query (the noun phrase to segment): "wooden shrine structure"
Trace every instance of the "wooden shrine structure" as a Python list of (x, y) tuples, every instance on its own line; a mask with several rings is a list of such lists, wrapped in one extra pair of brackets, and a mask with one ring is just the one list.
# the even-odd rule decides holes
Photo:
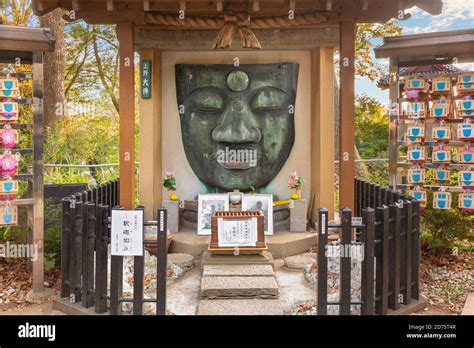
[[(44, 197), (43, 174), (43, 146), (44, 138), (43, 115), (43, 58), (44, 52), (50, 52), (54, 50), (55, 41), (49, 29), (20, 27), (0, 25), (0, 63), (15, 64), (32, 64), (32, 74), (20, 74), (14, 77), (21, 79), (32, 79), (33, 91), (32, 99), (21, 99), (19, 103), (32, 105), (33, 117), (33, 124), (24, 124), (20, 123), (12, 124), (12, 128), (21, 129), (30, 129), (33, 133), (33, 147), (29, 149), (17, 149), (20, 153), (33, 155), (32, 171), (28, 173), (20, 173), (12, 179), (19, 180), (28, 180), (30, 184), (29, 197), (10, 201), (13, 205), (22, 206), (27, 206), (28, 212), (29, 243), (32, 243), (38, 247), (38, 258), (32, 262), (33, 276), (32, 292), (39, 297), (44, 290)], [(3, 207), (6, 202), (1, 202)]]
[[(405, 10), (415, 6), (433, 15), (441, 14), (442, 5), (441, 0), (241, 0), (231, 1), (217, 0), (33, 0), (33, 8), (36, 15), (41, 16), (57, 8), (65, 10), (64, 18), (71, 21), (82, 19), (88, 23), (103, 24), (117, 24), (120, 63), (120, 204), (127, 209), (134, 208), (135, 190), (134, 114), (135, 110), (134, 85), (134, 54), (137, 49), (142, 59), (152, 60), (154, 94), (151, 99), (140, 100), (141, 124), (141, 135), (153, 140), (147, 151), (140, 151), (140, 192), (147, 193), (146, 197), (141, 195), (140, 202), (150, 212), (156, 211), (162, 200), (161, 184), (156, 180), (166, 168), (162, 168), (161, 153), (165, 143), (162, 139), (163, 113), (160, 103), (163, 89), (163, 50), (186, 51), (224, 49), (241, 52), (247, 49), (262, 49), (254, 55), (267, 50), (294, 51), (310, 51), (310, 93), (305, 107), (309, 108), (311, 135), (309, 140), (311, 165), (310, 179), (311, 195), (314, 199), (311, 216), (316, 217), (318, 207), (333, 207), (334, 199), (334, 51), (338, 48), (340, 52), (340, 119), (339, 150), (340, 206), (354, 209), (354, 147), (354, 111), (355, 41), (357, 23), (384, 23), (392, 18), (405, 19), (409, 17)], [(232, 33), (239, 31), (242, 44), (232, 43)]]

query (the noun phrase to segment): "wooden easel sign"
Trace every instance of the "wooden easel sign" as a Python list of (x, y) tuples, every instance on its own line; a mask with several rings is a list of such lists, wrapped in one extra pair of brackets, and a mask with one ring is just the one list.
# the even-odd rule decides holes
[(458, 174), (458, 179), (460, 186), (466, 189), (474, 190), (474, 172), (469, 170), (467, 171), (460, 171)]
[(18, 181), (14, 180), (0, 180), (0, 196), (9, 195), (17, 195), (18, 193), (19, 188)]
[(408, 79), (405, 83), (405, 89), (418, 90), (426, 90), (429, 88), (429, 84), (423, 79), (419, 78), (416, 78), (412, 79)]
[(426, 179), (426, 171), (425, 169), (417, 168), (413, 168), (408, 170), (408, 183), (411, 184), (424, 184)]
[(419, 202), (420, 200), (420, 206), (421, 208), (425, 208), (427, 203), (427, 192), (424, 190), (418, 190), (414, 189), (416, 190), (409, 191), (409, 195), (418, 200)]
[(409, 147), (407, 154), (407, 158), (409, 162), (414, 163), (422, 163), (426, 161), (426, 148), (422, 146), (416, 146), (412, 147)]
[(458, 202), (458, 206), (463, 212), (468, 213), (473, 213), (474, 211), (474, 193), (470, 192), (466, 192), (464, 193), (460, 193), (459, 195)]
[(458, 125), (458, 129), (457, 134), (459, 140), (465, 141), (469, 141), (474, 140), (474, 124), (468, 123), (465, 123)]
[(15, 78), (0, 78), (0, 90), (3, 91), (18, 91), (19, 89), (18, 80)]
[(466, 147), (460, 148), (458, 148), (458, 152), (457, 157), (458, 162), (464, 164), (474, 164), (474, 149), (471, 148), (467, 146)]
[(451, 153), (449, 150), (442, 148), (434, 150), (433, 149), (432, 156), (432, 162), (435, 163), (449, 163), (451, 160)]
[(432, 92), (435, 93), (443, 93), (445, 92), (450, 93), (451, 91), (451, 77), (447, 76), (448, 77), (434, 77), (432, 80)]
[(434, 180), (440, 182), (445, 183), (449, 183), (451, 179), (450, 174), (450, 170), (442, 169), (436, 169), (434, 170), (433, 171), (433, 176)]
[(17, 206), (5, 206), (4, 208), (0, 208), (0, 226), (13, 226), (18, 224), (18, 210)]
[(452, 201), (451, 197), (451, 193), (446, 191), (437, 191), (439, 192), (434, 192), (433, 197), (433, 208), (436, 209), (447, 210), (451, 208), (451, 201)]
[(214, 212), (212, 216), (212, 222), (211, 241), (209, 250), (213, 251), (220, 250), (228, 250), (232, 251), (235, 247), (244, 250), (251, 250), (255, 251), (262, 250), (266, 250), (264, 230), (264, 215), (262, 211), (223, 211), (221, 212)]

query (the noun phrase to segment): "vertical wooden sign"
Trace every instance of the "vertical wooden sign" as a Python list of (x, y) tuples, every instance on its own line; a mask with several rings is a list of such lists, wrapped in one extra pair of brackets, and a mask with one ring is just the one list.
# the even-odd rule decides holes
[(141, 98), (144, 99), (150, 99), (151, 97), (151, 69), (152, 69), (150, 60), (141, 60), (140, 69), (140, 74)]

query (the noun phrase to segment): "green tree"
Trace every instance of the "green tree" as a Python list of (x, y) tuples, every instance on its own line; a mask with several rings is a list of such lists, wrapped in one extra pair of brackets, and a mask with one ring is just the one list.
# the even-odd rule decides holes
[(386, 108), (375, 99), (363, 94), (356, 97), (355, 119), (356, 131), (355, 129), (356, 146), (362, 158), (385, 158), (388, 154), (388, 129), (389, 121), (386, 115)]
[(402, 28), (398, 25), (398, 21), (394, 20), (385, 23), (359, 23), (357, 26), (357, 31), (355, 44), (356, 70), (356, 75), (369, 78), (372, 82), (383, 76), (386, 72), (383, 66), (374, 60), (373, 51), (372, 51), (377, 41), (387, 36), (396, 36), (402, 34)]

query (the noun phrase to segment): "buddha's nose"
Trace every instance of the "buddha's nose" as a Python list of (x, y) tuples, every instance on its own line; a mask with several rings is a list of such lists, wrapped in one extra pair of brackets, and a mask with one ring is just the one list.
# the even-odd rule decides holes
[(223, 116), (222, 124), (218, 126), (213, 130), (212, 135), (213, 140), (217, 142), (238, 143), (258, 143), (261, 139), (261, 131), (255, 126), (256, 121), (252, 112), (244, 101), (231, 101), (225, 110)]

